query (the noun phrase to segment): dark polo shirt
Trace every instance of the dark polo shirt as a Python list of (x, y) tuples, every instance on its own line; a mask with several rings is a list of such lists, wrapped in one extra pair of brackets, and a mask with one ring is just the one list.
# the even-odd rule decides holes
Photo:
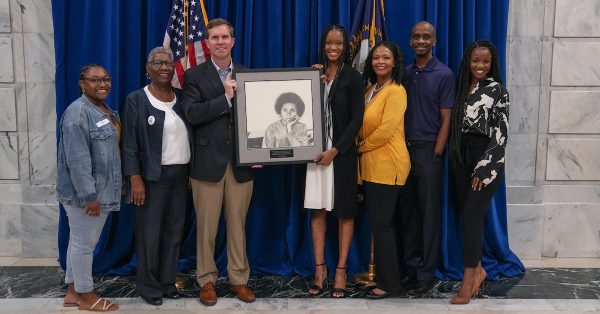
[(436, 141), (437, 135), (441, 125), (440, 109), (452, 108), (455, 97), (455, 79), (451, 70), (434, 56), (423, 69), (419, 69), (414, 63), (406, 67), (406, 72), (404, 84), (403, 84), (406, 89), (408, 98), (407, 109), (405, 115), (405, 128), (406, 140)]

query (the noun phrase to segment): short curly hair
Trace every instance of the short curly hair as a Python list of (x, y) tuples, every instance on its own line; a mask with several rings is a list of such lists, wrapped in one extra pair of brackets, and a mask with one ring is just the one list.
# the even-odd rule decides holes
[(291, 103), (295, 105), (297, 110), (298, 116), (302, 116), (305, 110), (305, 105), (303, 101), (298, 94), (291, 92), (285, 92), (287, 93), (282, 93), (277, 99), (274, 107), (277, 114), (280, 115), (281, 113), (282, 106), (287, 103)]

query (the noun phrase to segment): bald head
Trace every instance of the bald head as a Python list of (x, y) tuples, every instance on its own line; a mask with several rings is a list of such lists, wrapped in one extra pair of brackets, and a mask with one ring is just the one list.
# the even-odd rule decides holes
[(436, 35), (435, 27), (430, 23), (426, 21), (420, 21), (415, 24), (412, 29), (411, 34), (412, 36), (416, 30), (417, 29), (430, 31), (434, 38)]
[(415, 57), (421, 61), (425, 61), (429, 60), (432, 56), (432, 49), (436, 42), (436, 34), (434, 26), (430, 23), (426, 21), (422, 21), (415, 24), (412, 29), (411, 34), (410, 45), (415, 53)]

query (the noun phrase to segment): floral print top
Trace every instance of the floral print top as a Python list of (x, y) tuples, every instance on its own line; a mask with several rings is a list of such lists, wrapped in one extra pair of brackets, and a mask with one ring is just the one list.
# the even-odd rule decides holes
[(509, 110), (509, 95), (504, 86), (497, 82), (492, 78), (486, 78), (485, 80), (481, 80), (467, 97), (463, 122), (462, 132), (465, 134), (484, 135), (490, 139), (488, 146), (474, 168), (473, 176), (477, 178), (487, 185), (491, 183), (499, 174), (504, 166), (505, 158), (505, 151), (509, 126), (508, 122)]

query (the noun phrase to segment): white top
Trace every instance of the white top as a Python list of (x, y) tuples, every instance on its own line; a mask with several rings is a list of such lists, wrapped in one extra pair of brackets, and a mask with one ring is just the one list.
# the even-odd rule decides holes
[(189, 164), (191, 157), (191, 152), (189, 144), (189, 137), (187, 129), (184, 122), (176, 113), (173, 108), (177, 100), (175, 95), (173, 100), (169, 102), (163, 102), (154, 97), (149, 91), (147, 85), (144, 90), (152, 106), (157, 109), (165, 112), (165, 117), (162, 138), (162, 148), (161, 165), (166, 165)]
[[(314, 209), (323, 209), (330, 212), (333, 208), (334, 202), (334, 183), (333, 164), (333, 160), (329, 166), (318, 165), (315, 163), (308, 163), (305, 184), (305, 192), (304, 207)], [(326, 142), (326, 149), (330, 149), (332, 146), (332, 136), (333, 132), (332, 125), (331, 109), (328, 103), (328, 97), (333, 81), (325, 84), (325, 94), (324, 99), (325, 105), (326, 119), (328, 126), (328, 134)]]

